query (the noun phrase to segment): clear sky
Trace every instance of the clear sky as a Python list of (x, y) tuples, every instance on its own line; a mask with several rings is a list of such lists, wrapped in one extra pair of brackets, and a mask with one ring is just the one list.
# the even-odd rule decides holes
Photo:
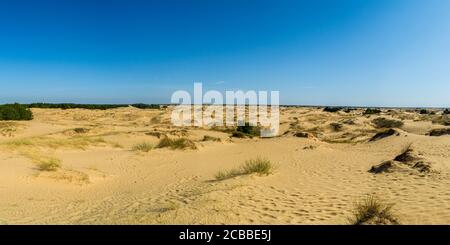
[(203, 82), (204, 89), (229, 90), (279, 90), (281, 104), (324, 105), (397, 106), (429, 106), (450, 107), (450, 0), (417, 0), (255, 1), (210, 0), (206, 1), (181, 0), (177, 1), (61, 0), (47, 1), (2, 0), (0, 6), (0, 103), (19, 102), (131, 103), (169, 103), (172, 92), (181, 89), (192, 90), (193, 82)]

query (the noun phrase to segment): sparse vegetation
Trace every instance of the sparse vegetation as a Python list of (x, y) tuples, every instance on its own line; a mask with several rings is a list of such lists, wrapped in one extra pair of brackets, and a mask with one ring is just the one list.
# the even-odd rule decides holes
[(16, 122), (0, 122), (0, 135), (5, 136), (11, 136), (17, 131), (18, 125)]
[(10, 104), (0, 105), (0, 120), (32, 120), (33, 118), (32, 112), (26, 107), (26, 106), (15, 103), (16, 104)]
[(211, 141), (220, 142), (221, 140), (220, 138), (207, 135), (204, 135), (203, 139), (201, 140), (204, 141)]
[(218, 172), (215, 176), (216, 180), (223, 180), (233, 178), (242, 175), (246, 175), (255, 173), (259, 175), (267, 175), (271, 174), (274, 168), (273, 164), (267, 159), (259, 157), (255, 159), (249, 160), (245, 162), (242, 166), (237, 169), (234, 169), (226, 171), (222, 171)]
[(377, 109), (369, 108), (367, 108), (363, 114), (364, 115), (368, 115), (377, 114), (381, 113), (381, 110)]
[(59, 159), (53, 158), (49, 158), (51, 159), (43, 160), (37, 165), (39, 171), (55, 171), (59, 168), (61, 167), (61, 162)]
[(349, 222), (354, 225), (366, 225), (364, 224), (373, 225), (378, 225), (399, 224), (398, 220), (393, 213), (392, 210), (393, 204), (386, 204), (381, 201), (374, 196), (370, 195), (364, 199), (360, 202), (356, 203), (354, 212), (353, 213), (353, 217), (349, 219)]
[(141, 142), (143, 143), (139, 143), (133, 146), (132, 149), (134, 151), (148, 152), (153, 149), (153, 148), (152, 144), (145, 142)]
[(402, 126), (403, 126), (404, 123), (402, 121), (391, 119), (387, 119), (383, 117), (378, 117), (380, 118), (375, 118), (372, 122), (376, 128), (398, 128)]
[(197, 147), (194, 142), (188, 139), (184, 138), (174, 139), (170, 139), (169, 137), (165, 137), (161, 139), (158, 144), (155, 148), (161, 148), (180, 149), (185, 149), (187, 148), (192, 149), (197, 149)]
[(12, 141), (5, 142), (6, 145), (15, 147), (26, 146), (46, 147), (54, 149), (61, 148), (74, 148), (83, 149), (83, 150), (87, 147), (91, 145), (97, 145), (107, 143), (102, 137), (77, 136), (75, 136), (63, 139), (48, 137), (40, 136), (42, 137), (33, 137), (21, 139), (12, 140)]

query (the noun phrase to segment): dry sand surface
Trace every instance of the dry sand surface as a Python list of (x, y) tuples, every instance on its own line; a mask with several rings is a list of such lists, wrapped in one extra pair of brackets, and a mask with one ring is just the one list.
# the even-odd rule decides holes
[[(356, 202), (367, 195), (374, 195), (393, 205), (392, 209), (401, 224), (450, 224), (450, 136), (446, 130), (441, 136), (429, 136), (432, 129), (448, 129), (448, 119), (439, 109), (433, 114), (421, 114), (415, 110), (397, 109), (384, 109), (378, 115), (363, 115), (364, 109), (333, 112), (325, 112), (321, 108), (299, 107), (281, 107), (281, 135), (273, 138), (231, 138), (229, 132), (205, 128), (181, 128), (172, 126), (170, 122), (171, 109), (145, 110), (130, 107), (109, 110), (59, 109), (32, 109), (34, 116), (32, 121), (0, 122), (0, 224), (347, 224)], [(248, 174), (222, 180), (215, 180), (217, 172), (233, 169), (258, 156), (269, 160), (276, 168), (268, 175)], [(165, 135), (172, 139), (183, 138), (190, 140), (188, 149), (154, 148), (150, 150), (149, 145), (156, 146)], [(404, 122), (391, 132), (374, 137), (378, 132), (386, 132), (390, 126), (376, 125), (375, 118), (384, 118)], [(212, 140), (203, 141), (205, 135), (220, 138)], [(393, 158), (406, 151), (408, 157)], [(388, 161), (387, 165), (375, 166)]]

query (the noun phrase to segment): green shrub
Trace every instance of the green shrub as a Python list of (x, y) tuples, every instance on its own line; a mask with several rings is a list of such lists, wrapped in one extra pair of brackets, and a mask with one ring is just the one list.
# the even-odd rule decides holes
[(33, 118), (32, 112), (26, 107), (22, 105), (15, 103), (16, 104), (12, 104), (0, 105), (0, 120), (32, 120)]

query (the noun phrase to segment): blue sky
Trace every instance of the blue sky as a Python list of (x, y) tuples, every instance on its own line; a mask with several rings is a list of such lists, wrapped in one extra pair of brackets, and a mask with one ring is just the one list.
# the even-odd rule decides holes
[(0, 2), (0, 103), (21, 102), (130, 103), (169, 103), (172, 92), (179, 89), (192, 90), (194, 82), (203, 82), (204, 89), (229, 90), (279, 90), (281, 104), (324, 105), (395, 106), (423, 106), (450, 107), (450, 0), (354, 0), (318, 1), (187, 1), (124, 1), (42, 0), (38, 1), (6, 0)]

